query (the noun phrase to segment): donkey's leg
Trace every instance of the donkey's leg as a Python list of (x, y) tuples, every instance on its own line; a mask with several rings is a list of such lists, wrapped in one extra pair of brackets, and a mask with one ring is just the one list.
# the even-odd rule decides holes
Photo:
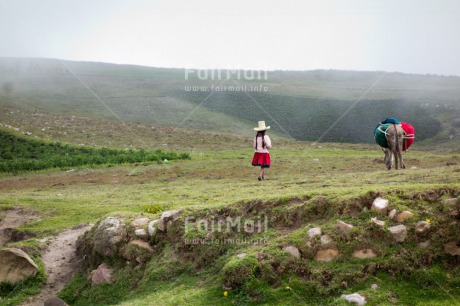
[(393, 162), (393, 155), (390, 149), (386, 149), (385, 154), (385, 163), (387, 167), (387, 170), (391, 170), (391, 165)]
[(402, 169), (405, 169), (406, 167), (403, 160), (402, 153), (400, 150), (398, 153), (399, 154), (400, 164)]
[(385, 166), (388, 167), (388, 154), (387, 150), (382, 148), (382, 150), (384, 153), (385, 154), (384, 161)]
[(395, 150), (394, 154), (395, 164), (395, 170), (398, 170), (399, 169), (398, 164), (399, 166), (399, 157), (398, 152), (399, 154), (398, 150)]

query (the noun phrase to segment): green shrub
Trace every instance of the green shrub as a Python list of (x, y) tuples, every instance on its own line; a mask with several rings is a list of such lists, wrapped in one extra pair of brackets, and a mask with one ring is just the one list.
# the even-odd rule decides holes
[(170, 160), (187, 159), (191, 159), (188, 153), (163, 152), (162, 150), (148, 151), (143, 149), (139, 150), (121, 150), (106, 148), (74, 147), (67, 144), (55, 143), (47, 143), (42, 141), (22, 138), (2, 130), (0, 130), (0, 172), (10, 172), (14, 173), (22, 171), (33, 171), (51, 168), (59, 168), (63, 169), (72, 167), (102, 165), (106, 165), (129, 163), (151, 162), (166, 159)]

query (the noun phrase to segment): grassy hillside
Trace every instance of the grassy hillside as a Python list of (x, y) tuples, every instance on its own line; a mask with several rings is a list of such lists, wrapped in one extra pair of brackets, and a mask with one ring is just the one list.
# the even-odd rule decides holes
[[(419, 253), (414, 235), (404, 244), (395, 244), (387, 233), (383, 234), (371, 228), (370, 219), (374, 213), (361, 210), (376, 196), (389, 197), (392, 207), (413, 212), (417, 216), (405, 223), (410, 227), (417, 221), (430, 218), (436, 233), (452, 223), (446, 221), (442, 201), (459, 190), (460, 173), (458, 156), (454, 154), (413, 153), (406, 156), (407, 171), (384, 171), (382, 152), (352, 145), (338, 146), (325, 144), (320, 148), (301, 143), (286, 143), (282, 149), (272, 149), (273, 165), (263, 183), (257, 181), (257, 170), (249, 165), (252, 154), (251, 148), (230, 150), (192, 152), (192, 159), (168, 164), (155, 164), (144, 166), (126, 166), (98, 169), (80, 169), (74, 172), (23, 173), (15, 176), (7, 175), (0, 176), (0, 210), (19, 205), (40, 215), (40, 219), (19, 229), (32, 238), (22, 243), (10, 243), (30, 251), (42, 248), (39, 239), (83, 223), (94, 223), (108, 215), (121, 215), (131, 220), (143, 213), (151, 218), (155, 216), (145, 212), (145, 206), (158, 205), (164, 210), (182, 208), (198, 215), (242, 214), (266, 212), (277, 218), (269, 226), (268, 244), (263, 246), (239, 245), (222, 249), (215, 246), (191, 251), (167, 241), (159, 247), (153, 258), (141, 269), (114, 262), (116, 282), (110, 285), (92, 286), (88, 284), (86, 271), (79, 273), (61, 296), (73, 305), (88, 304), (107, 305), (121, 303), (125, 305), (148, 305), (155, 301), (160, 305), (174, 305), (186, 303), (197, 305), (219, 304), (230, 305), (264, 304), (268, 305), (317, 304), (344, 305), (339, 298), (340, 294), (358, 291), (366, 295), (371, 305), (394, 303), (398, 304), (449, 305), (459, 298), (457, 272), (458, 262), (442, 252), (442, 240), (432, 239), (433, 248)], [(274, 261), (286, 269), (273, 284), (264, 276), (257, 276), (251, 281), (233, 289), (227, 289), (229, 296), (223, 297), (226, 266), (233, 256), (244, 251), (253, 258), (260, 252), (268, 257), (261, 261), (264, 265)], [(355, 239), (349, 241), (333, 236), (343, 255), (339, 261), (328, 263), (319, 263), (310, 259), (305, 240), (306, 230), (317, 225), (327, 234), (334, 235), (333, 227), (339, 219), (356, 226)], [(293, 244), (302, 249), (306, 257), (299, 261), (289, 261), (278, 248)], [(355, 260), (350, 255), (356, 248), (375, 248), (380, 256), (369, 260)], [(369, 287), (376, 282), (380, 289), (375, 291)], [(381, 218), (389, 225), (397, 224), (387, 218)], [(425, 261), (430, 252), (434, 254), (431, 261)], [(206, 258), (205, 266), (200, 259)]]
[[(291, 136), (298, 140), (316, 141), (341, 115), (347, 114), (320, 140), (338, 142), (373, 143), (372, 131), (377, 122), (390, 115), (413, 124), (419, 141), (432, 138), (431, 145), (448, 142), (459, 137), (459, 129), (451, 118), (442, 115), (451, 113), (455, 119), (460, 116), (460, 78), (454, 77), (411, 75), (397, 73), (332, 71), (289, 72), (278, 71), (268, 72), (267, 79), (255, 80), (238, 79), (234, 74), (232, 80), (200, 80), (195, 72), (186, 81), (184, 70), (176, 69), (164, 69), (96, 63), (87, 63), (37, 59), (4, 59), (0, 60), (0, 104), (56, 113), (114, 120), (121, 120), (161, 126), (191, 128), (204, 131), (215, 131), (245, 135), (250, 134), (255, 121), (265, 119), (272, 127), (272, 131)], [(265, 86), (268, 92), (254, 92), (210, 91), (211, 86)], [(190, 86), (206, 87), (205, 91), (194, 92), (185, 89)], [(445, 125), (452, 127), (445, 131)]]
[[(433, 117), (432, 113), (416, 104), (402, 100), (376, 100), (364, 101), (352, 107), (355, 101), (347, 100), (335, 100), (320, 98), (298, 97), (276, 94), (270, 94), (252, 93), (251, 96), (259, 102), (263, 107), (293, 137), (298, 140), (317, 141), (329, 127), (334, 124), (335, 120), (350, 109), (347, 115), (334, 126), (321, 140), (332, 142), (367, 143), (371, 143), (373, 139), (372, 131), (381, 118), (392, 117), (395, 113), (402, 121), (409, 120), (417, 132), (417, 139), (422, 140), (433, 137), (442, 130), (440, 122)], [(260, 110), (252, 104), (246, 93), (214, 93), (212, 101), (206, 102), (206, 107), (232, 116), (241, 118), (248, 121), (259, 116)], [(189, 93), (177, 92), (182, 98), (199, 103), (204, 99), (207, 93)], [(276, 124), (272, 123), (274, 129), (282, 132)]]

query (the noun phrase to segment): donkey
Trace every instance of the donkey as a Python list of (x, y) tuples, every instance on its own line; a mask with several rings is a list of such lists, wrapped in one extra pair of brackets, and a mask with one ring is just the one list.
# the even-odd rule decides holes
[(405, 133), (401, 125), (397, 125), (393, 123), (386, 131), (385, 135), (386, 135), (387, 140), (389, 148), (382, 149), (385, 153), (385, 157), (384, 161), (388, 170), (391, 170), (393, 161), (393, 154), (395, 161), (395, 168), (397, 171), (400, 163), (401, 168), (405, 169), (405, 165), (402, 156), (402, 147)]

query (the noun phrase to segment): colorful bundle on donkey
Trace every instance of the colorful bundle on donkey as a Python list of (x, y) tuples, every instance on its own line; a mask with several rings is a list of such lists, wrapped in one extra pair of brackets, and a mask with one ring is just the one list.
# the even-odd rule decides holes
[(378, 124), (374, 130), (374, 137), (378, 145), (383, 148), (389, 148), (386, 136), (386, 132), (389, 127), (393, 124), (401, 125), (401, 126), (405, 133), (404, 138), (403, 146), (402, 150), (405, 151), (413, 144), (415, 136), (415, 131), (412, 125), (408, 123), (401, 122), (394, 118), (387, 118)]
[(405, 151), (414, 143), (415, 135), (415, 131), (412, 125), (408, 123), (402, 122), (401, 121), (401, 125), (406, 134), (404, 138), (403, 149), (403, 151)]

